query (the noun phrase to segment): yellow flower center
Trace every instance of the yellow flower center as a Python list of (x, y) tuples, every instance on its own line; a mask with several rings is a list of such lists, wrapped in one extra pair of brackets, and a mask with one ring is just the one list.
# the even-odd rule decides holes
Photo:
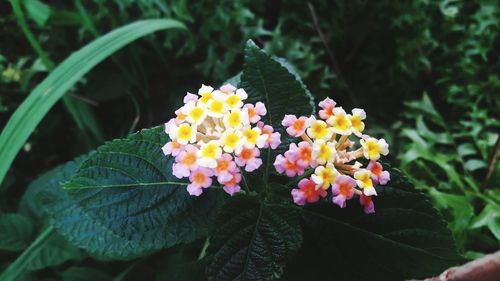
[(232, 108), (236, 106), (240, 101), (240, 98), (236, 95), (232, 95), (228, 97), (226, 101), (230, 108)]
[(362, 131), (363, 130), (361, 116), (357, 116), (355, 115), (350, 118), (352, 127), (356, 130), (358, 131)]
[(236, 146), (239, 140), (239, 136), (235, 133), (234, 133), (227, 135), (227, 137), (225, 139), (225, 146), (229, 147), (234, 149)]
[(257, 142), (257, 139), (259, 135), (258, 132), (255, 131), (251, 129), (248, 129), (243, 132), (243, 134), (244, 136), (249, 143), (254, 144)]
[(367, 174), (364, 174), (360, 177), (357, 179), (360, 180), (363, 184), (363, 188), (369, 188), (373, 187), (373, 186), (370, 174), (369, 173), (365, 173)]
[(349, 125), (348, 120), (345, 115), (338, 115), (335, 117), (334, 126), (335, 128), (341, 130), (345, 130), (349, 129)]
[(202, 93), (201, 98), (199, 99), (202, 103), (206, 103), (213, 98), (213, 96), (212, 92), (204, 92), (206, 93)]
[(223, 102), (215, 100), (212, 100), (212, 102), (210, 106), (210, 110), (215, 113), (222, 113), (223, 111), (224, 106)]
[(322, 159), (326, 161), (327, 160), (331, 157), (332, 151), (330, 147), (326, 144), (322, 144), (320, 147), (318, 158)]
[(189, 116), (196, 122), (203, 116), (204, 110), (202, 108), (196, 107), (189, 113)]
[(190, 126), (186, 124), (182, 124), (179, 128), (178, 133), (178, 138), (184, 140), (188, 140), (191, 138), (192, 132), (193, 131), (191, 127)]
[(312, 131), (314, 135), (313, 138), (324, 138), (328, 133), (327, 127), (326, 123), (322, 122), (315, 122), (311, 127)]
[(369, 140), (369, 141), (366, 142), (365, 146), (369, 156), (371, 157), (374, 156), (374, 157), (379, 155), (380, 153), (380, 145), (377, 143), (379, 142)]
[(235, 127), (241, 124), (240, 112), (232, 112), (231, 114), (230, 112), (228, 119), (228, 123), (230, 127)]
[(213, 144), (207, 144), (202, 150), (202, 156), (205, 158), (215, 159), (216, 157), (217, 145)]
[(331, 170), (327, 168), (325, 168), (325, 169), (321, 171), (319, 176), (322, 178), (323, 182), (323, 183), (322, 187), (326, 189), (327, 188), (328, 188), (335, 179), (336, 178), (336, 174)]

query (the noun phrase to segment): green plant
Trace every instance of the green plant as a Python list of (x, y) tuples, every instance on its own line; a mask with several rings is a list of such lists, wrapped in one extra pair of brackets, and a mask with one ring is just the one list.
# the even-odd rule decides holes
[(182, 24), (176, 21), (170, 20), (150, 20), (135, 23), (117, 30), (97, 40), (75, 53), (66, 60), (56, 69), (38, 86), (15, 112), (0, 135), (0, 157), (4, 159), (0, 167), (0, 182), (2, 181), (15, 156), (36, 126), (41, 120), (47, 112), (60, 98), (94, 66), (118, 49), (128, 43), (144, 35), (157, 30), (173, 28), (183, 28)]
[[(367, 121), (367, 133), (384, 137), (391, 146), (388, 163), (404, 171), (413, 185), (428, 196), (447, 221), (460, 253), (469, 260), (498, 249), (498, 189), (500, 185), (498, 153), (499, 80), (500, 66), (498, 62), (500, 5), (497, 0), (467, 1), (441, 0), (391, 1), (342, 0), (336, 1), (253, 1), (243, 0), (211, 2), (174, 0), (106, 1), (59, 1), (21, 0), (0, 2), (0, 118), (0, 128), (52, 69), (47, 65), (58, 65), (74, 51), (109, 32), (139, 19), (168, 18), (182, 21), (190, 32), (175, 29), (153, 33), (115, 52), (76, 82), (64, 96), (77, 105), (72, 114), (62, 103), (55, 103), (17, 151), (0, 188), (0, 215), (15, 216), (20, 222), (28, 222), (27, 231), (8, 235), (19, 238), (15, 251), (0, 249), (0, 271), (6, 268), (49, 224), (38, 200), (38, 190), (61, 184), (57, 169), (34, 181), (41, 173), (97, 147), (104, 139), (123, 138), (140, 128), (149, 128), (162, 122), (178, 108), (185, 91), (193, 92), (202, 82), (218, 86), (230, 75), (239, 72), (244, 59), (243, 45), (251, 37), (270, 54), (285, 58), (280, 63), (303, 80), (312, 96), (318, 101), (328, 96), (347, 107), (363, 106), (370, 117)], [(199, 240), (146, 254), (127, 262), (108, 261), (88, 255), (51, 230), (52, 236), (35, 259), (38, 264), (19, 278), (26, 280), (67, 279), (76, 280), (94, 277), (100, 280), (162, 280), (203, 279), (205, 275), (206, 255), (210, 243)], [(302, 229), (303, 247), (287, 265), (283, 279), (288, 280), (321, 278), (313, 275), (304, 276), (291, 269), (304, 267), (322, 268), (316, 272), (319, 276), (333, 264), (342, 264), (343, 259), (325, 255), (325, 263), (309, 264), (320, 256), (314, 232)], [(248, 176), (257, 190), (264, 186), (257, 176)], [(260, 211), (255, 202), (242, 199), (241, 203)], [(78, 169), (82, 157), (66, 170)], [(348, 272), (344, 279), (355, 279), (354, 273)], [(230, 80), (236, 86), (241, 75)], [(11, 2), (19, 4), (16, 11), (12, 10)], [(9, 224), (14, 231), (22, 226)], [(73, 117), (84, 122), (75, 123)]]
[(454, 126), (450, 126), (435, 108), (428, 96), (424, 95), (422, 100), (411, 102), (407, 104), (412, 111), (407, 114), (411, 117), (416, 116), (416, 129), (404, 128), (401, 132), (402, 137), (412, 140), (403, 146), (404, 154), (400, 155), (402, 169), (411, 175), (410, 179), (415, 185), (428, 191), (438, 208), (450, 216), (450, 226), (461, 249), (470, 249), (465, 255), (470, 258), (475, 258), (487, 249), (475, 248), (471, 242), (480, 239), (485, 247), (490, 247), (494, 249), (500, 240), (500, 229), (498, 228), (500, 220), (500, 194), (493, 186), (498, 185), (498, 178), (494, 178), (500, 166), (491, 159), (495, 152), (489, 149), (498, 149), (498, 134), (490, 129), (500, 127), (499, 121), (488, 118), (485, 111), (473, 105), (461, 121)]
[[(169, 269), (179, 276), (203, 275), (204, 269), (212, 280), (244, 279), (271, 280), (300, 276), (345, 280), (372, 278), (376, 280), (397, 280), (403, 278), (422, 277), (436, 273), (458, 261), (459, 257), (456, 252), (450, 234), (440, 216), (421, 192), (415, 190), (396, 169), (391, 169), (391, 184), (378, 189), (377, 212), (373, 215), (364, 215), (358, 206), (352, 204), (347, 209), (338, 209), (324, 202), (302, 208), (292, 204), (289, 195), (290, 187), (283, 185), (287, 180), (270, 172), (269, 167), (274, 157), (264, 157), (264, 168), (257, 171), (257, 177), (244, 173), (247, 192), (229, 198), (223, 197), (220, 189), (212, 188), (199, 197), (190, 197), (184, 189), (188, 183), (172, 176), (173, 157), (164, 157), (160, 148), (169, 140), (161, 127), (143, 130), (128, 137), (109, 142), (90, 153), (51, 171), (31, 186), (24, 204), (32, 212), (41, 208), (50, 225), (43, 233), (1, 276), (5, 280), (12, 280), (20, 275), (25, 266), (38, 255), (38, 251), (55, 229), (69, 241), (97, 259), (111, 259), (128, 260), (152, 254), (160, 249), (174, 248), (165, 255), (174, 259), (187, 260), (195, 270)], [(310, 96), (296, 74), (258, 48), (252, 41), (245, 47), (245, 62), (239, 84), (243, 86), (252, 100), (265, 102), (270, 105), (265, 121), (278, 127), (285, 113), (309, 115), (314, 111)], [(342, 265), (344, 272), (332, 273), (324, 270), (324, 265), (333, 263)], [(363, 270), (358, 270), (359, 256), (364, 258)], [(284, 267), (288, 262), (308, 265)], [(284, 101), (289, 105), (285, 109), (280, 106)], [(191, 248), (198, 249), (193, 256)], [(76, 275), (77, 268), (69, 270)]]

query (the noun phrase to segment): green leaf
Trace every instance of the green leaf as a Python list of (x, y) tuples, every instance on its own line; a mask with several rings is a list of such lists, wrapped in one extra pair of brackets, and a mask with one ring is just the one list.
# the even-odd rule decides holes
[(464, 157), (469, 155), (473, 155), (477, 153), (475, 148), (474, 148), (473, 144), (469, 143), (464, 143), (462, 144), (461, 144), (457, 147), (458, 153), (461, 157)]
[(31, 258), (27, 266), (28, 270), (39, 270), (60, 265), (69, 260), (76, 261), (82, 260), (84, 256), (80, 250), (65, 240), (63, 237), (54, 232), (48, 240), (46, 244), (42, 247), (38, 253)]
[(56, 167), (40, 176), (29, 185), (22, 198), (20, 203), (19, 210), (20, 213), (33, 217), (43, 222), (45, 220), (45, 216), (43, 212), (43, 206), (38, 195), (42, 191), (46, 191), (59, 188), (61, 184), (69, 180), (74, 174), (76, 170), (86, 158), (88, 156), (80, 156), (74, 160)]
[(177, 21), (168, 19), (154, 19), (148, 20), (138, 21), (117, 29), (95, 40), (71, 55), (49, 74), (47, 78), (33, 90), (25, 101), (16, 110), (7, 123), (0, 136), (0, 180), (1, 184), (9, 167), (19, 151), (41, 120), (54, 104), (89, 71), (100, 62), (127, 44), (139, 38), (156, 31), (164, 29), (170, 29), (185, 28), (183, 24)]
[(264, 51), (257, 47), (250, 39), (245, 46), (245, 60), (240, 86), (243, 87), (249, 96), (248, 101), (253, 102), (261, 101), (266, 105), (267, 113), (263, 120), (281, 134), (283, 142), (278, 149), (271, 155), (275, 155), (283, 152), (291, 141), (280, 122), (286, 114), (303, 115), (308, 116), (315, 113), (315, 104), (314, 99), (296, 73), (290, 71), (291, 67), (282, 61), (279, 61), (271, 57)]
[(43, 193), (43, 202), (52, 219), (52, 223), (61, 234), (75, 245), (103, 258), (122, 259), (129, 259), (178, 244), (190, 242), (205, 236), (215, 220), (215, 216), (224, 198), (223, 193), (213, 189), (206, 191), (201, 197), (191, 197), (186, 190), (187, 183), (181, 182), (172, 175), (173, 157), (165, 157), (160, 148), (167, 142), (167, 137), (162, 128), (158, 128), (144, 130), (127, 138), (111, 141), (100, 147), (83, 162), (69, 182), (64, 184), (65, 190), (58, 188)]
[(33, 221), (29, 217), (19, 214), (11, 213), (13, 214), (0, 214), (0, 250), (13, 251), (19, 251), (24, 249), (29, 245), (34, 234), (34, 230), (35, 230)]
[(69, 268), (62, 273), (62, 281), (85, 281), (89, 280), (96, 281), (109, 281), (114, 280), (109, 275), (105, 273), (94, 268), (88, 267), (82, 267), (74, 266)]
[(39, 26), (41, 27), (45, 26), (45, 25), (51, 14), (51, 10), (49, 6), (46, 4), (38, 0), (24, 0), (22, 1), (21, 1), (25, 8), (28, 16)]
[(207, 270), (211, 280), (275, 280), (279, 278), (287, 261), (297, 252), (301, 245), (302, 239), (299, 221), (300, 216), (298, 210), (289, 205), (260, 203), (257, 198), (241, 197), (234, 197), (225, 207), (221, 213), (209, 249), (210, 259)]
[(486, 226), (488, 228), (498, 241), (500, 241), (500, 211), (491, 204), (487, 204), (486, 206), (477, 217), (476, 216), (469, 226), (470, 229), (474, 229), (479, 228)]
[(415, 109), (416, 111), (425, 113), (429, 118), (437, 124), (442, 126), (443, 128), (445, 125), (442, 117), (436, 109), (433, 104), (427, 93), (424, 92), (423, 97), (422, 95), (422, 100), (418, 101), (415, 101), (405, 102), (405, 105), (410, 108)]
[(23, 277), (27, 270), (26, 269), (33, 259), (37, 257), (37, 256), (44, 247), (55, 232), (53, 227), (49, 226), (43, 230), (33, 242), (11, 263), (7, 266), (0, 275), (0, 280), (5, 281), (13, 281), (18, 280)]
[(182, 247), (181, 250), (175, 253), (170, 253), (156, 260), (156, 280), (194, 281), (206, 279), (204, 267), (205, 259), (199, 260), (197, 256), (192, 254), (193, 251), (189, 251)]
[(378, 196), (374, 199), (376, 214), (365, 215), (356, 198), (348, 202), (347, 207), (342, 209), (329, 202), (311, 204), (304, 209), (303, 216), (305, 222), (304, 235), (304, 245), (294, 261), (287, 266), (286, 277), (295, 280), (403, 280), (432, 276), (455, 264), (459, 259), (450, 233), (441, 217), (422, 193), (413, 189), (406, 181), (401, 179), (398, 172), (392, 169), (390, 185), (377, 188)]
[(474, 209), (472, 205), (464, 195), (458, 195), (441, 192), (433, 188), (429, 190), (429, 195), (432, 197), (435, 204), (438, 208), (442, 210), (451, 212), (453, 218), (449, 226), (452, 231), (455, 235), (456, 240), (460, 246), (465, 242), (466, 234), (467, 234), (466, 230), (469, 226), (474, 215)]
[(476, 170), (485, 168), (487, 167), (487, 163), (483, 160), (479, 159), (470, 159), (465, 162), (464, 167), (468, 170), (472, 172)]

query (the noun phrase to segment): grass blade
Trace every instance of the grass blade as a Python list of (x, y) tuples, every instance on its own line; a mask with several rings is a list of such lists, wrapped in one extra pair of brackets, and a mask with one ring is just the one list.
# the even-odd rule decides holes
[(40, 251), (45, 245), (53, 233), (55, 233), (53, 226), (49, 226), (42, 232), (28, 248), (26, 248), (20, 256), (4, 270), (0, 276), (0, 280), (5, 281), (13, 281), (17, 280), (20, 275), (26, 271), (26, 267), (30, 262)]
[(127, 44), (139, 38), (156, 31), (166, 29), (184, 29), (185, 27), (182, 23), (169, 19), (153, 19), (138, 21), (117, 29), (95, 40), (71, 55), (52, 71), (43, 82), (36, 87), (14, 113), (7, 123), (0, 136), (0, 180), (1, 184), (9, 167), (19, 151), (42, 119), (54, 104), (78, 81), (97, 64)]

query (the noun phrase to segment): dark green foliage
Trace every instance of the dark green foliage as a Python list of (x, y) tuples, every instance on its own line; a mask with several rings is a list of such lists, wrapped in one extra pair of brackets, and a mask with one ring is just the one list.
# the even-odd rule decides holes
[(59, 232), (71, 242), (93, 254), (106, 258), (119, 259), (130, 259), (153, 251), (183, 243), (191, 242), (204, 236), (212, 226), (215, 215), (223, 201), (217, 190), (211, 190), (201, 197), (191, 197), (185, 190), (186, 184), (177, 180), (171, 173), (172, 158), (166, 158), (160, 148), (168, 140), (161, 127), (135, 133), (128, 138), (110, 142), (98, 148), (96, 152), (90, 154), (75, 171), (70, 181), (64, 184), (64, 190), (58, 187), (43, 192), (43, 204)]
[[(56, 64), (98, 36), (138, 19), (173, 18), (186, 24), (189, 33), (171, 32), (151, 35), (117, 53), (74, 85), (66, 96), (79, 106), (71, 113), (85, 123), (74, 123), (62, 105), (56, 105), (30, 136), (0, 187), (0, 268), (2, 272), (52, 221), (63, 235), (52, 234), (17, 280), (203, 280), (207, 269), (213, 279), (242, 274), (257, 279), (294, 280), (398, 280), (404, 278), (427, 277), (455, 263), (456, 254), (444, 223), (422, 193), (414, 190), (413, 186), (426, 193), (447, 222), (460, 253), (470, 260), (498, 249), (500, 234), (500, 161), (492, 161), (499, 142), (500, 91), (499, 36), (500, 1), (496, 0), (472, 1), (369, 1), (365, 0), (339, 1), (275, 1), (222, 0), (215, 4), (210, 1), (102, 1), (57, 1), (19, 0), (30, 27), (44, 52)], [(212, 190), (195, 199), (188, 197), (184, 185), (137, 186), (141, 183), (168, 179), (171, 160), (162, 156), (158, 146), (166, 141), (161, 128), (146, 132), (153, 143), (143, 143), (141, 134), (125, 137), (139, 128), (151, 128), (169, 119), (187, 91), (195, 92), (201, 83), (217, 85), (238, 73), (231, 81), (243, 84), (254, 100), (265, 100), (276, 130), (284, 113), (311, 115), (310, 92), (317, 102), (328, 95), (348, 110), (356, 106), (367, 109), (369, 134), (389, 140), (391, 162), (407, 175), (411, 184), (395, 170), (388, 188), (378, 190), (375, 215), (364, 216), (355, 198), (342, 210), (328, 202), (300, 210), (302, 231), (295, 229), (294, 234), (303, 234), (303, 244), (282, 252), (293, 233), (277, 234), (278, 225), (265, 224), (272, 218), (286, 218), (297, 209), (290, 209), (290, 188), (266, 183), (262, 170), (247, 178), (254, 197), (238, 196), (222, 209), (228, 222), (221, 215), (215, 224), (221, 190)], [(50, 70), (30, 47), (10, 9), (9, 1), (0, 1), (0, 120), (0, 129), (27, 95), (44, 79)], [(248, 253), (249, 240), (256, 245), (272, 245), (280, 259), (268, 261), (265, 251), (251, 262), (265, 262), (257, 274), (225, 249), (230, 246)], [(192, 201), (199, 207), (196, 227), (186, 228), (185, 213), (178, 210), (173, 198)], [(223, 225), (241, 229), (253, 228), (274, 238), (266, 243), (219, 226)], [(102, 139), (123, 138), (106, 144), (95, 152), (53, 169), (57, 165), (97, 147)], [(61, 184), (75, 187), (126, 184), (120, 188), (63, 190)], [(275, 177), (272, 166), (267, 166), (269, 179), (283, 183), (285, 179)], [(116, 155), (117, 150), (130, 149), (129, 143), (136, 148), (131, 155)], [(126, 262), (104, 261), (95, 258), (133, 259)], [(226, 254), (234, 263), (211, 259)], [(265, 52), (251, 44), (244, 48), (248, 39), (254, 40)], [(95, 254), (91, 259), (73, 243)], [(19, 219), (8, 220), (9, 229), (4, 232), (5, 216)], [(183, 220), (165, 215), (171, 210)], [(142, 160), (150, 159), (161, 171)], [(127, 175), (109, 168), (125, 169)], [(147, 230), (143, 241), (140, 229)], [(261, 209), (266, 216), (258, 220)], [(266, 164), (273, 164), (271, 154)]]
[[(304, 226), (304, 244), (295, 261), (290, 264), (287, 276), (293, 280), (301, 280), (306, 277), (316, 280), (403, 280), (411, 278), (421, 278), (438, 274), (445, 268), (455, 265), (459, 262), (459, 256), (454, 247), (454, 242), (445, 223), (424, 195), (410, 187), (391, 185), (378, 188), (378, 195), (375, 199), (376, 213), (368, 216), (363, 214), (356, 199), (348, 203), (346, 210), (338, 208), (330, 203), (313, 205), (303, 210)], [(300, 266), (308, 268), (306, 271), (300, 270)]]
[(283, 142), (278, 149), (272, 152), (271, 155), (275, 156), (285, 151), (288, 147), (288, 145), (293, 139), (286, 134), (285, 128), (281, 126), (281, 122), (285, 114), (302, 115), (309, 116), (315, 112), (315, 108), (314, 99), (310, 93), (297, 75), (289, 70), (290, 66), (270, 58), (269, 55), (256, 46), (254, 42), (248, 41), (245, 48), (245, 61), (241, 77), (240, 86), (245, 89), (249, 96), (249, 101), (254, 103), (258, 101), (263, 102), (266, 106), (268, 113), (263, 119), (265, 123), (270, 125), (274, 128), (281, 134)]
[(301, 82), (283, 66), (278, 62), (270, 59), (268, 55), (257, 47), (251, 40), (246, 44), (245, 51), (245, 62), (243, 69), (240, 86), (244, 88), (248, 93), (250, 102), (255, 102), (259, 101), (263, 102), (268, 110), (268, 114), (263, 118), (265, 123), (277, 128), (281, 127), (281, 121), (285, 114), (308, 115), (314, 113), (315, 106), (313, 97), (309, 93)]
[(50, 267), (59, 266), (64, 263), (69, 261), (76, 262), (83, 260), (85, 256), (80, 249), (76, 248), (73, 244), (70, 243), (60, 235), (54, 232), (43, 247), (38, 254), (31, 259), (28, 265), (27, 269), (33, 271), (41, 270)]
[(62, 281), (83, 281), (87, 280), (98, 281), (109, 281), (114, 280), (110, 276), (96, 269), (89, 267), (70, 267), (62, 273)]
[(34, 234), (34, 223), (29, 217), (19, 214), (13, 213), (11, 214), (4, 214), (0, 215), (0, 229), (2, 230), (0, 233), (0, 250), (14, 251), (18, 251), (22, 250), (28, 246)]
[(209, 280), (275, 280), (281, 276), (283, 269), (287, 262), (300, 248), (302, 240), (302, 235), (299, 222), (300, 211), (290, 204), (269, 204), (265, 202), (259, 202), (257, 198), (236, 197), (231, 199), (220, 213), (216, 229), (211, 240), (209, 251), (211, 261), (208, 266)]

